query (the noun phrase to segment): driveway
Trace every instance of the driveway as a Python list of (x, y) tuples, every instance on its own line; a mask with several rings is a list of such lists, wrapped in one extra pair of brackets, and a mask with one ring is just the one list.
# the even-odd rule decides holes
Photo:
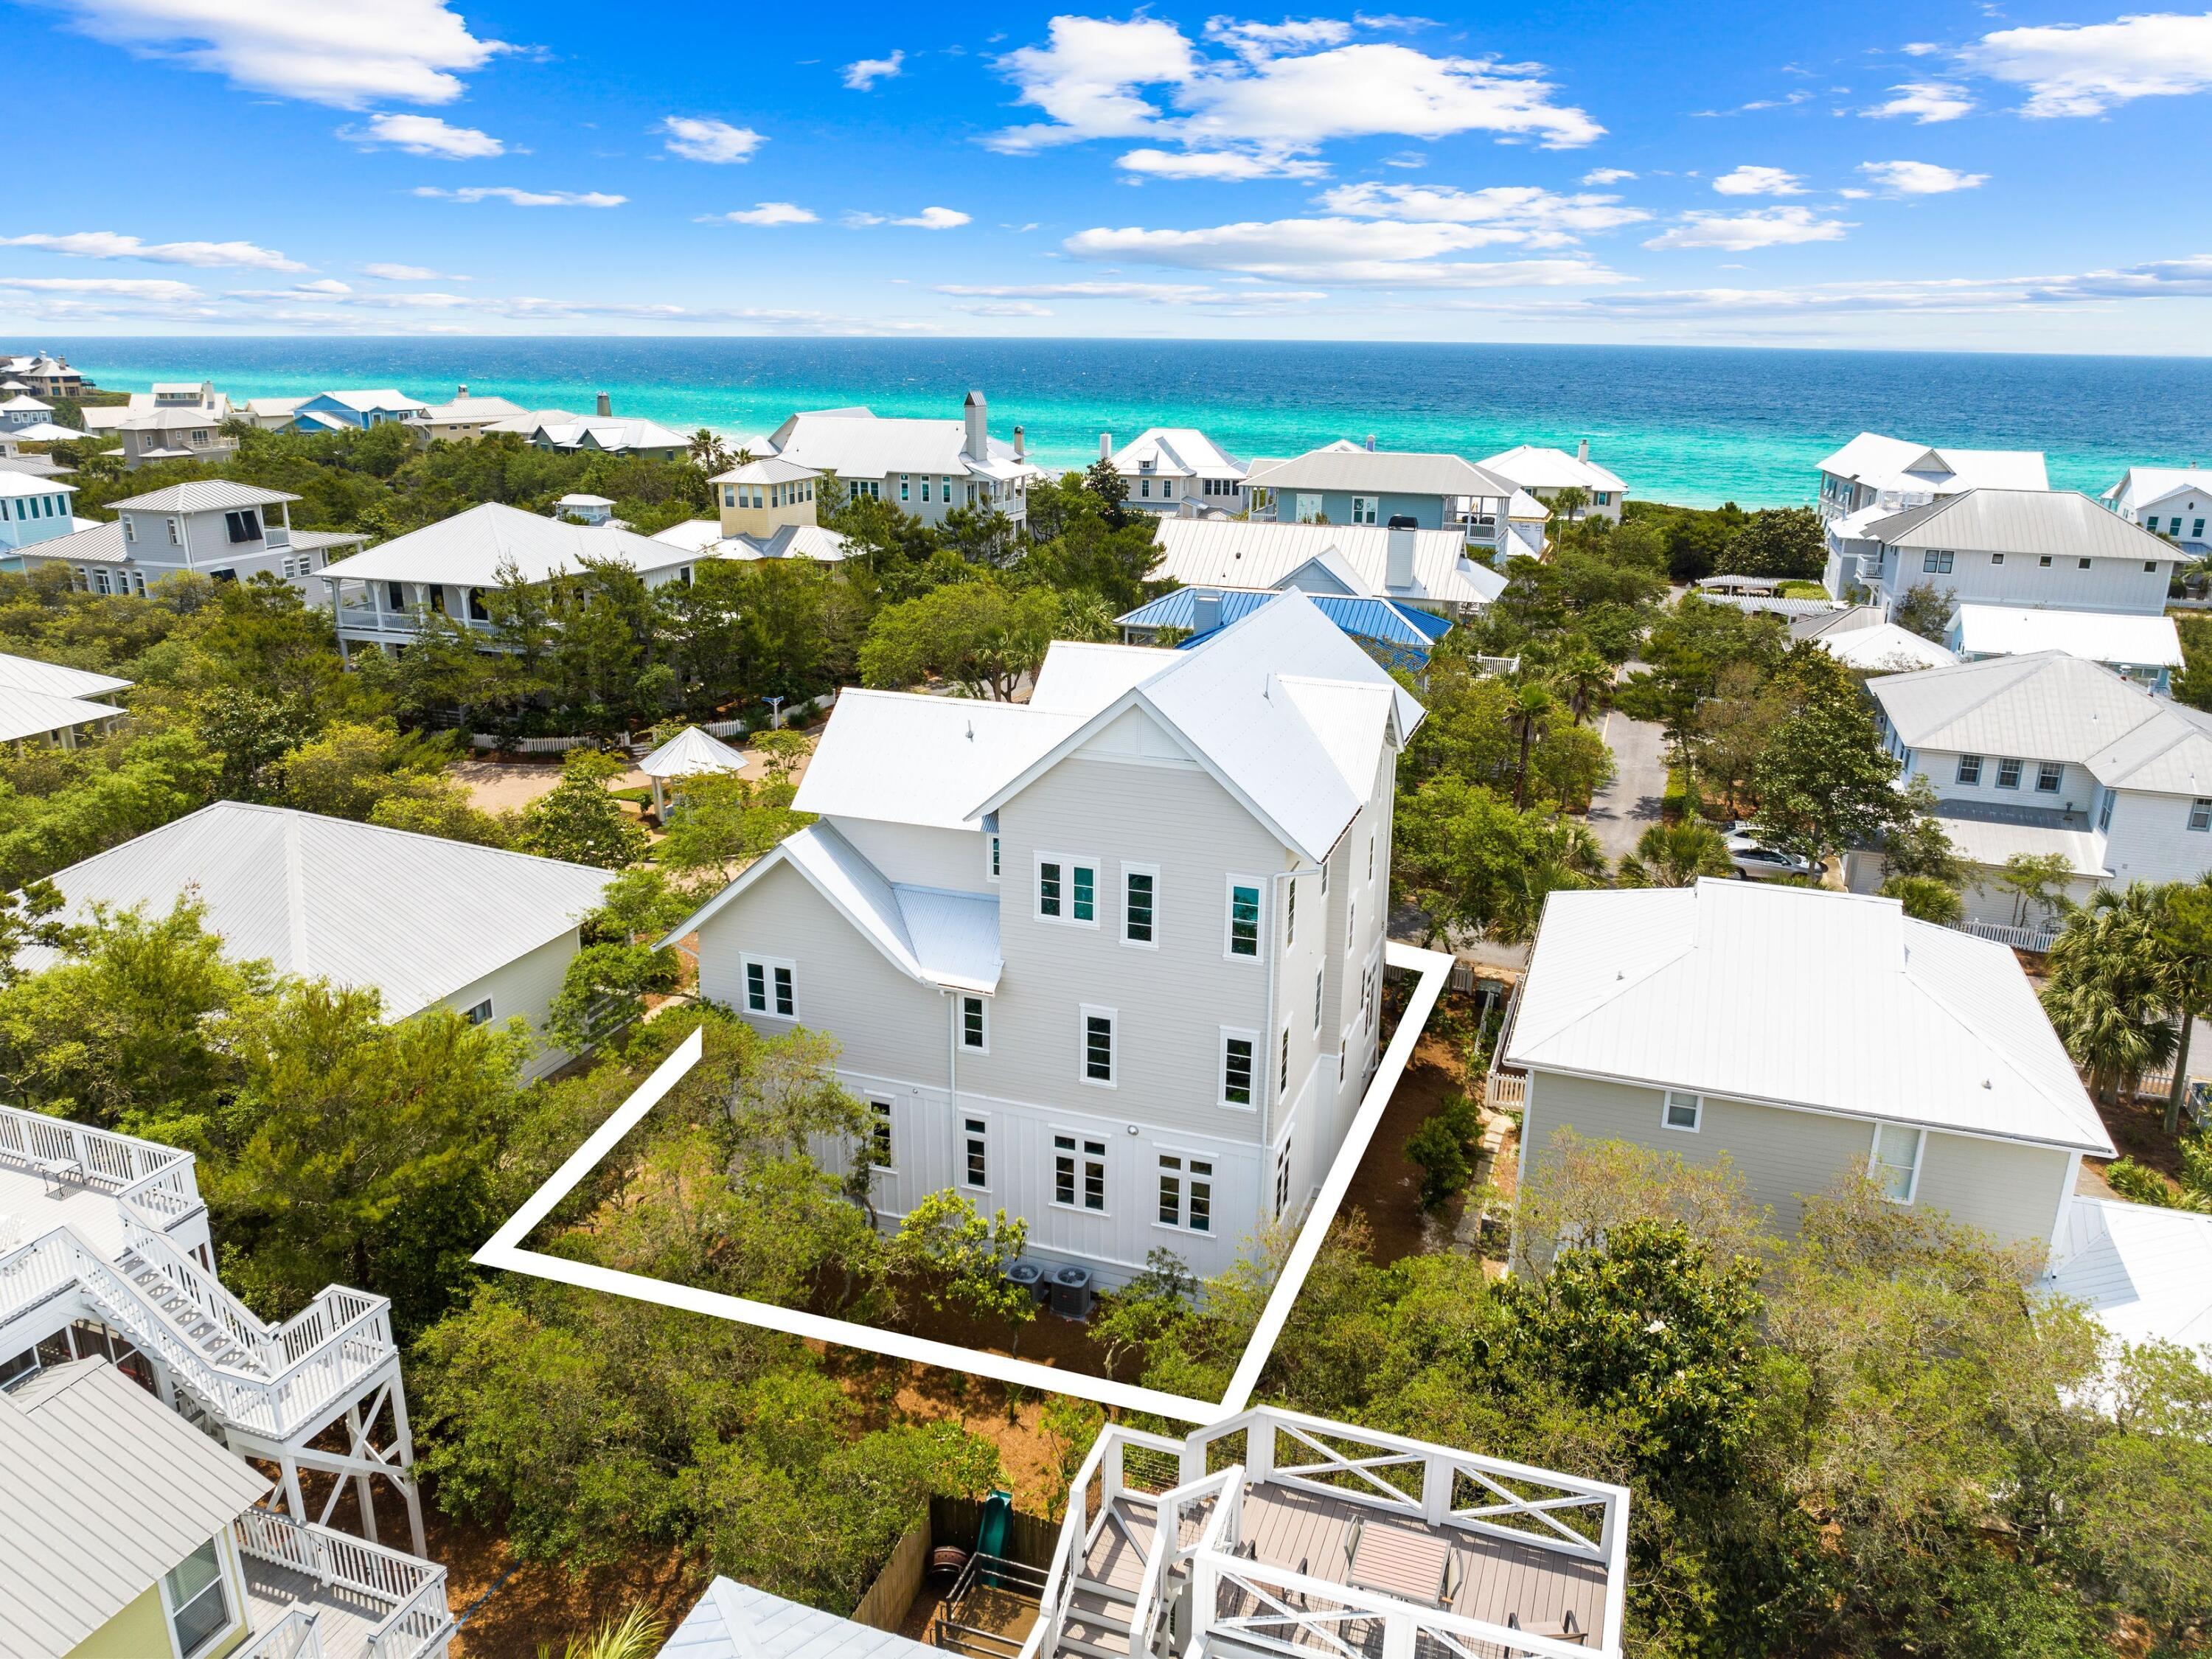
[(1632, 720), (1616, 709), (1607, 714), (1599, 732), (1612, 751), (1617, 769), (1613, 782), (1594, 795), (1587, 821), (1609, 860), (1615, 862), (1632, 851), (1646, 828), (1660, 820), (1662, 802), (1668, 783), (1662, 728), (1657, 725)]

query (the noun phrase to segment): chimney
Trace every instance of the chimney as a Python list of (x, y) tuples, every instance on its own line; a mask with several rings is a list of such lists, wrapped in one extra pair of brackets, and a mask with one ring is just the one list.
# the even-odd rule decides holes
[(1018, 460), (1025, 459), (1025, 438), (1023, 425), (1018, 424), (1013, 428), (1012, 439), (1015, 456)]
[(963, 407), (965, 434), (963, 453), (970, 459), (983, 461), (988, 459), (988, 415), (985, 397), (978, 391), (971, 390), (967, 395)]
[(1589, 460), (1589, 441), (1586, 437), (1578, 441), (1577, 460), (1586, 464)]
[(597, 394), (596, 405), (596, 415), (600, 417), (611, 417), (611, 406), (610, 395), (603, 392)]
[(1110, 459), (1113, 449), (1113, 443), (1110, 433), (1101, 433), (1099, 436), (1099, 456), (1102, 460)]
[(1385, 591), (1395, 592), (1411, 589), (1413, 584), (1413, 564), (1416, 532), (1411, 528), (1393, 526), (1388, 530), (1385, 579)]
[(1375, 434), (1370, 433), (1365, 437), (1364, 448), (1368, 453), (1374, 453), (1376, 448), (1376, 441)]
[(457, 388), (457, 398), (464, 399), (469, 396), (467, 383), (460, 383)]
[(1222, 597), (1218, 590), (1203, 589), (1194, 591), (1194, 637), (1201, 637), (1220, 629)]

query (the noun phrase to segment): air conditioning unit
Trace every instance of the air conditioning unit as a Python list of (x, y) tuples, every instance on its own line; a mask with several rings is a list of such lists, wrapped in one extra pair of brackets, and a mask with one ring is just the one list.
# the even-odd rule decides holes
[(1080, 1322), (1087, 1321), (1092, 1305), (1091, 1272), (1087, 1267), (1064, 1266), (1052, 1270), (1048, 1275), (1050, 1304), (1053, 1311), (1061, 1316)]
[(1006, 1281), (1027, 1291), (1039, 1306), (1046, 1305), (1049, 1293), (1044, 1268), (1037, 1263), (1025, 1260), (1018, 1260), (1008, 1267), (1004, 1275)]

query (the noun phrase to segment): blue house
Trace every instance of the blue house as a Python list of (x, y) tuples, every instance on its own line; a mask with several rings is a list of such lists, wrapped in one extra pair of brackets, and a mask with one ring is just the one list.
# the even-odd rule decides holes
[[(1386, 666), (1419, 672), (1425, 666), (1433, 647), (1454, 625), (1450, 618), (1384, 599), (1310, 592), (1305, 595), (1318, 609)], [(1157, 642), (1161, 629), (1174, 629), (1188, 635), (1177, 641), (1177, 649), (1190, 648), (1278, 597), (1278, 591), (1182, 586), (1117, 618), (1126, 643), (1145, 645)]]
[(0, 470), (0, 569), (20, 570), (22, 567), (15, 555), (27, 545), (69, 536), (82, 527), (72, 515), (72, 499), (76, 487), (46, 476)]
[(420, 400), (392, 389), (325, 392), (306, 400), (294, 411), (289, 429), (307, 433), (325, 432), (347, 428), (363, 429), (389, 422), (410, 419), (428, 420), (428, 406)]
[(1287, 460), (1254, 463), (1248, 477), (1254, 518), (1285, 522), (1385, 526), (1400, 519), (1419, 529), (1460, 529), (1469, 539), (1494, 544), (1516, 489), (1512, 483), (1449, 453), (1375, 451), (1341, 442)]

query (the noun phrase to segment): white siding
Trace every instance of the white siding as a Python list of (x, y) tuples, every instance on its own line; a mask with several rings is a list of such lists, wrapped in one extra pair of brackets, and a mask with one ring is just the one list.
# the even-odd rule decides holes
[(826, 820), (890, 881), (979, 894), (989, 890), (987, 838), (981, 832), (939, 829), (832, 816)]
[(1949, 574), (1925, 571), (1925, 550), (1888, 549), (1882, 568), (1882, 598), (1886, 612), (1912, 587), (1925, 582), (1950, 593), (1957, 604), (1980, 603), (2149, 615), (2162, 614), (2166, 600), (2172, 561), (2152, 559), (2148, 572), (2143, 560), (2092, 558), (2085, 571), (2077, 555), (2053, 555), (2049, 567), (2042, 566), (2034, 554), (2008, 553), (2002, 565), (1994, 564), (1990, 552), (1955, 550)]
[(2113, 872), (2113, 884), (2123, 886), (2135, 879), (2151, 882), (2192, 881), (2212, 867), (2212, 832), (2188, 830), (2192, 799), (2123, 789), (2117, 792), (2106, 840), (2106, 867)]
[(549, 1045), (543, 1031), (551, 1002), (560, 990), (568, 965), (580, 948), (580, 931), (572, 929), (444, 999), (444, 1005), (463, 1013), (489, 997), (493, 1003), (493, 1019), (500, 1023), (517, 1015), (526, 1018), (538, 1045), (525, 1074), (532, 1079), (548, 1074), (572, 1056)]
[(2089, 814), (2096, 808), (2099, 785), (2087, 767), (2075, 763), (2063, 763), (2060, 787), (2055, 794), (2036, 788), (2039, 763), (2045, 757), (2027, 755), (2010, 757), (2022, 762), (2019, 786), (2013, 789), (1997, 787), (2002, 757), (1995, 754), (1983, 756), (1978, 785), (1958, 781), (1958, 753), (1917, 749), (1911, 751), (1911, 771), (1926, 777), (1940, 799), (2069, 811)]

